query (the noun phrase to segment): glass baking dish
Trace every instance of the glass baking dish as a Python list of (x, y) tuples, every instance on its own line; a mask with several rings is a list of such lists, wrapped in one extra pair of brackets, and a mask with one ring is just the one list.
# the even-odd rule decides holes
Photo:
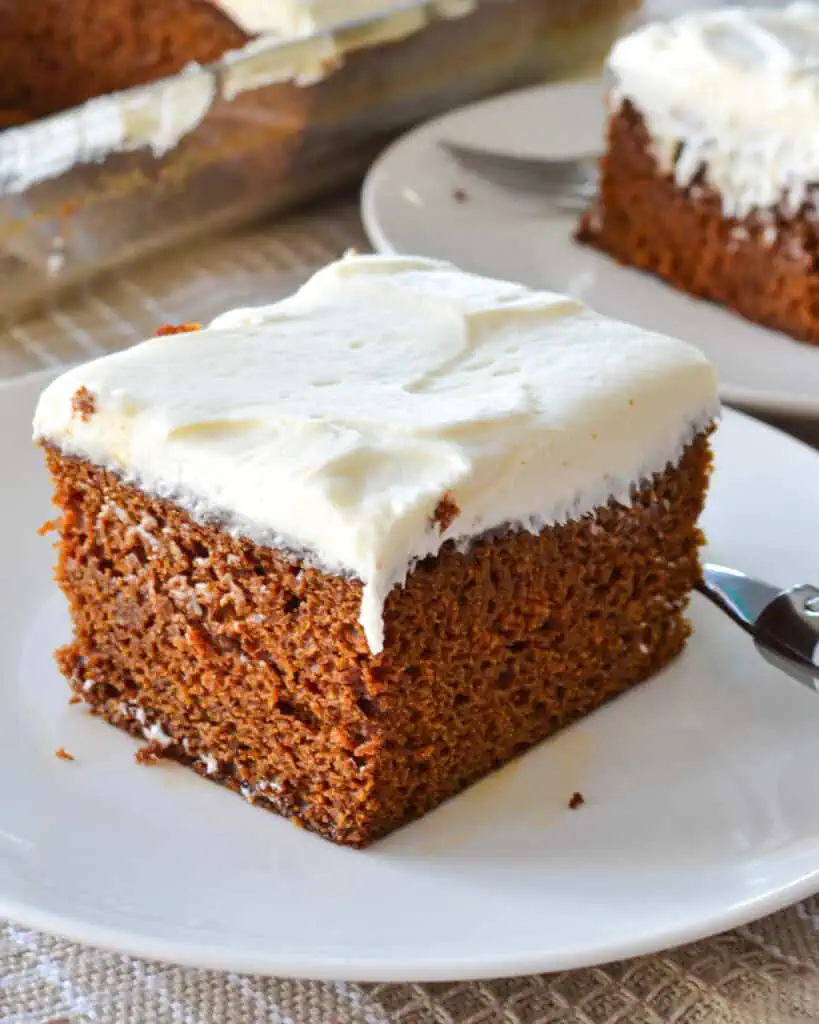
[(481, 0), (467, 9), (464, 0), (411, 0), (369, 20), (304, 38), (281, 41), (261, 38), (207, 67), (192, 66), (173, 78), (94, 100), (71, 110), (0, 133), (0, 310), (7, 324), (39, 310), (96, 275), (148, 255), (291, 208), (355, 181), (386, 142), (407, 126), (462, 103), (515, 86), (591, 69), (602, 57), (640, 0)]

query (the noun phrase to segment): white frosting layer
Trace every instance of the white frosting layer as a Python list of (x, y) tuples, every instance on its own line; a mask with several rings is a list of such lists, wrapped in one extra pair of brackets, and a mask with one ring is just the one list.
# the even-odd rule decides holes
[[(150, 492), (171, 497), (198, 517), (219, 513), (227, 528), (257, 541), (305, 552), (326, 570), (354, 574), (364, 582), (361, 621), (373, 653), (383, 649), (383, 601), (419, 558), (436, 553), (448, 539), (463, 540), (508, 523), (535, 530), (589, 512), (614, 497), (627, 503), (631, 487), (678, 458), (684, 446), (717, 415), (718, 403), (715, 372), (701, 353), (683, 343), (600, 317), (572, 299), (461, 273), (448, 265), (423, 259), (351, 256), (320, 271), (297, 294), (272, 306), (226, 313), (203, 331), (157, 338), (66, 372), (46, 389), (35, 413), (34, 436), (116, 471)], [(448, 493), (461, 511), (444, 533), (431, 521), (437, 504)], [(93, 394), (97, 411), (86, 421), (72, 412), (72, 397), (82, 385)]]
[[(334, 0), (210, 0), (213, 5), (219, 8), (249, 35), (280, 34), (284, 36), (300, 36), (371, 18), (398, 9), (421, 6), (419, 0)], [(454, 0), (438, 0), (442, 5), (449, 6)], [(475, 0), (467, 0), (470, 9), (474, 8)]]
[(615, 96), (629, 98), (644, 116), (664, 167), (673, 166), (678, 183), (686, 187), (702, 167), (707, 181), (722, 194), (726, 215), (744, 216), (754, 209), (775, 207), (784, 193), (791, 207), (797, 210), (806, 197), (807, 186), (819, 182), (819, 4), (798, 2), (776, 7), (751, 7), (693, 12), (670, 21), (646, 26), (619, 41), (608, 58), (615, 81)]
[(223, 98), (230, 100), (245, 91), (276, 83), (291, 81), (300, 86), (308, 86), (326, 77), (343, 64), (348, 55), (358, 50), (406, 38), (424, 29), (431, 20), (430, 5), (423, 0), (413, 0), (409, 5), (392, 11), (390, 15), (336, 27), (332, 30), (290, 38), (285, 45), (275, 42), (281, 38), (272, 33), (256, 37), (239, 50), (226, 54), (222, 61), (221, 85)]
[(216, 82), (213, 76), (195, 69), (160, 84), (94, 99), (74, 109), (34, 122), (0, 132), (0, 194), (17, 194), (39, 182), (56, 178), (76, 165), (101, 161), (113, 152), (128, 152), (147, 147), (160, 158), (203, 121), (216, 94)]

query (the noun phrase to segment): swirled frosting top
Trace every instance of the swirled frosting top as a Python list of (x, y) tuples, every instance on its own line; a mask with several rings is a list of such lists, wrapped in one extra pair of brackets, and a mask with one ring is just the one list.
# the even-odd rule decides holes
[(776, 6), (755, 6), (691, 12), (671, 20), (646, 26), (617, 42), (608, 60), (615, 83), (615, 97), (630, 99), (644, 117), (659, 154), (668, 165), (673, 164), (678, 181), (687, 185), (703, 167), (707, 181), (721, 193), (727, 213), (742, 216), (754, 209), (773, 207), (784, 196), (795, 209), (803, 202), (808, 185), (819, 181), (819, 4), (802, 2)]
[[(170, 497), (197, 516), (217, 512), (227, 528), (257, 541), (298, 551), (328, 571), (354, 574), (364, 582), (361, 621), (373, 653), (383, 649), (383, 602), (417, 559), (435, 553), (449, 540), (463, 541), (505, 524), (535, 530), (588, 512), (613, 497), (628, 501), (631, 486), (662, 470), (718, 412), (714, 369), (697, 350), (681, 342), (600, 317), (570, 298), (460, 272), (448, 264), (413, 258), (352, 255), (321, 270), (294, 295), (271, 306), (228, 312), (200, 331), (157, 338), (68, 371), (45, 389), (35, 415), (34, 436), (117, 472), (149, 492)], [(91, 393), (94, 414), (78, 416), (73, 398), (81, 387)], [(454, 519), (436, 523), (435, 510), (445, 496)]]

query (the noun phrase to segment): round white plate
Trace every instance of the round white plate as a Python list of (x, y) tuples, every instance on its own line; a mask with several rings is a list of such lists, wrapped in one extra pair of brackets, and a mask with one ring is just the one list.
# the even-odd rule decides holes
[[(363, 189), (362, 214), (369, 238), (378, 251), (408, 253), (445, 259), (471, 271), (574, 295), (606, 315), (683, 338), (702, 348), (717, 367), (726, 401), (772, 412), (819, 415), (819, 346), (809, 346), (750, 323), (714, 305), (692, 299), (648, 275), (618, 265), (607, 257), (573, 241), (576, 218), (554, 212), (544, 199), (505, 191), (465, 172), (440, 149), (439, 140), (446, 139), (524, 155), (570, 156), (599, 152), (603, 147), (604, 113), (602, 82), (594, 80), (533, 88), (469, 106), (419, 127), (391, 146), (372, 167)], [(467, 199), (459, 202), (453, 194), (461, 188)]]
[[(698, 597), (693, 604), (695, 634), (686, 654), (668, 671), (365, 853), (336, 848), (175, 765), (137, 766), (134, 741), (67, 703), (68, 689), (52, 663), (51, 650), (69, 637), (67, 614), (51, 580), (52, 545), (34, 531), (50, 514), (47, 476), (29, 440), (31, 412), (43, 377), (0, 388), (4, 488), (0, 517), (0, 915), (82, 941), (139, 955), (208, 967), (290, 976), (355, 980), (457, 979), (518, 974), (573, 967), (654, 950), (742, 923), (819, 889), (819, 698), (766, 664), (740, 629)], [(717, 435), (717, 469), (706, 519), (713, 559), (751, 571), (781, 586), (819, 575), (815, 509), (819, 508), (819, 458), (813, 451), (758, 423), (730, 412)], [(573, 812), (566, 805), (575, 790), (585, 794), (586, 805)], [(61, 745), (77, 759), (69, 764), (54, 757)]]

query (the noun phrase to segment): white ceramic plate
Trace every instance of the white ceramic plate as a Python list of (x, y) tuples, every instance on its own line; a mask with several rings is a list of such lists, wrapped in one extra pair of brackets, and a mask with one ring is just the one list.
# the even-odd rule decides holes
[[(572, 240), (575, 218), (555, 213), (543, 199), (515, 194), (484, 182), (460, 169), (437, 145), (442, 138), (528, 155), (570, 156), (601, 151), (603, 143), (604, 115), (602, 83), (597, 80), (528, 89), (461, 109), (414, 130), (390, 147), (372, 167), (363, 190), (362, 209), (366, 231), (377, 250), (425, 255), (451, 261), (465, 269), (571, 294), (605, 314), (680, 337), (701, 347), (717, 366), (725, 400), (762, 410), (819, 415), (819, 348), (798, 343), (781, 334), (758, 327), (712, 304), (691, 299), (650, 276), (628, 269)], [(458, 187), (466, 190), (467, 200), (459, 203), (453, 194)]]
[[(0, 514), (0, 915), (78, 940), (145, 956), (202, 966), (280, 975), (364, 980), (453, 979), (520, 974), (590, 964), (675, 944), (744, 922), (819, 889), (819, 698), (765, 664), (740, 630), (700, 598), (693, 603), (695, 635), (686, 654), (670, 670), (366, 853), (336, 848), (175, 765), (136, 766), (134, 741), (67, 703), (68, 689), (52, 663), (51, 650), (69, 637), (67, 615), (51, 580), (51, 544), (34, 533), (50, 512), (47, 477), (29, 440), (30, 417), (43, 377), (0, 388), (3, 497)], [(752, 420), (730, 413), (717, 434), (717, 469), (706, 519), (712, 557), (784, 585), (819, 575), (815, 509), (819, 508), (819, 457), (806, 447)], [(575, 789), (587, 797), (581, 810), (566, 807)], [(54, 757), (61, 745), (77, 758), (69, 764)]]

